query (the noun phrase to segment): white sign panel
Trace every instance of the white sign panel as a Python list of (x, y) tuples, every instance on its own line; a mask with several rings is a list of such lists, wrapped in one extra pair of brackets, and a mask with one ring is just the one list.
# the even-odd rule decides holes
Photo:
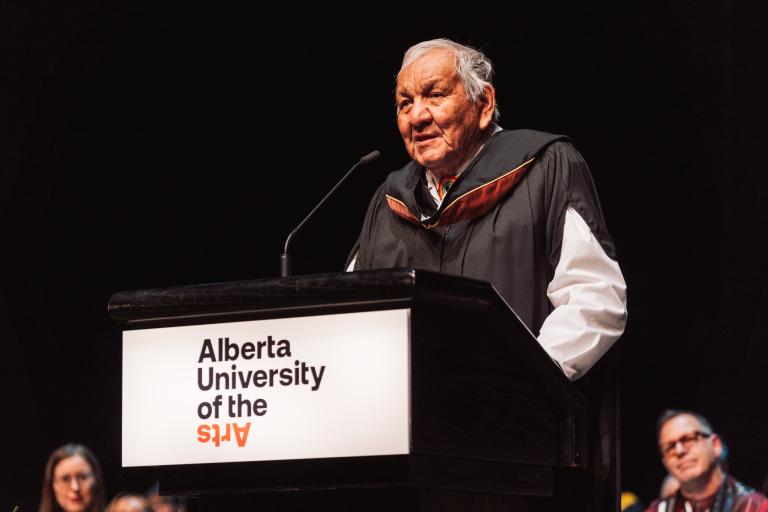
[(406, 454), (409, 450), (409, 309), (394, 310), (124, 331), (123, 338), (122, 458), (124, 467), (141, 466)]

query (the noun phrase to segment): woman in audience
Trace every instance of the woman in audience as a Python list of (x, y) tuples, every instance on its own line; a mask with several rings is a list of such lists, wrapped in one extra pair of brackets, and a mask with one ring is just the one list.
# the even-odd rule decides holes
[(39, 512), (102, 512), (104, 505), (105, 490), (100, 466), (94, 454), (84, 445), (70, 443), (58, 448), (50, 455), (46, 467), (43, 482)]

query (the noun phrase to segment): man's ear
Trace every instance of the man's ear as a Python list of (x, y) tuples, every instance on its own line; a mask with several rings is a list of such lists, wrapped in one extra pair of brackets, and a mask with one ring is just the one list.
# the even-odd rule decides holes
[(713, 432), (711, 441), (712, 443), (714, 454), (718, 460), (719, 460), (723, 452), (723, 446), (722, 441), (718, 435)]
[(485, 86), (485, 87), (482, 95), (478, 98), (478, 100), (481, 106), (479, 122), (479, 128), (483, 130), (487, 129), (491, 124), (496, 105), (496, 96), (494, 87), (490, 84)]

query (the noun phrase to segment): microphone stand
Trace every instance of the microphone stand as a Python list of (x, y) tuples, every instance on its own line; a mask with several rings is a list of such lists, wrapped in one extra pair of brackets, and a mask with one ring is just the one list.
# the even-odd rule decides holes
[(341, 179), (310, 212), (288, 236), (286, 239), (283, 253), (280, 257), (280, 277), (287, 277), (291, 275), (291, 256), (289, 252), (289, 247), (293, 237), (326, 201), (355, 170), (362, 165), (366, 165), (379, 158), (381, 155), (380, 151), (376, 150), (361, 158)]

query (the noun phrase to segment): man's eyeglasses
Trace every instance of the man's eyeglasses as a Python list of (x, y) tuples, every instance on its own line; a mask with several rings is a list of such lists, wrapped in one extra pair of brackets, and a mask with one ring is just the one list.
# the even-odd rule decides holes
[(697, 431), (692, 433), (684, 435), (677, 439), (664, 444), (660, 448), (662, 455), (666, 457), (675, 452), (677, 444), (680, 443), (685, 450), (689, 450), (700, 438), (708, 438), (713, 434)]
[(78, 485), (82, 486), (91, 482), (93, 475), (92, 473), (79, 473), (73, 474), (64, 475), (55, 479), (54, 480), (54, 484), (61, 486), (67, 487), (71, 485), (72, 481), (77, 480)]

